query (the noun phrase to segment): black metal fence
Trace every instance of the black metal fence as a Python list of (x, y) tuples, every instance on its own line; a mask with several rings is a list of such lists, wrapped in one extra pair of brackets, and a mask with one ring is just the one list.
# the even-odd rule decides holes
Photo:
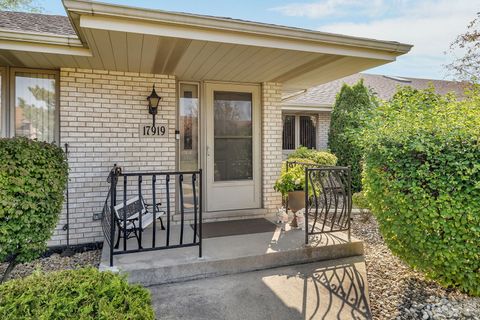
[[(102, 211), (102, 227), (105, 237), (110, 249), (110, 266), (113, 266), (113, 255), (121, 254), (186, 247), (198, 246), (200, 258), (202, 254), (202, 171), (166, 172), (142, 172), (128, 173), (122, 172), (120, 167), (114, 166), (109, 175), (108, 180), (110, 187), (109, 192)], [(172, 217), (176, 211), (179, 222), (173, 225)], [(133, 238), (137, 240), (133, 242), (127, 240)], [(174, 196), (177, 191), (179, 196)], [(159, 222), (161, 228), (157, 228)]]
[(315, 168), (305, 167), (305, 179), (306, 183), (305, 194), (305, 243), (308, 244), (310, 235), (346, 231), (348, 232), (348, 238), (350, 241), (350, 226), (352, 206), (351, 187), (351, 172), (349, 167), (336, 167), (332, 166)]

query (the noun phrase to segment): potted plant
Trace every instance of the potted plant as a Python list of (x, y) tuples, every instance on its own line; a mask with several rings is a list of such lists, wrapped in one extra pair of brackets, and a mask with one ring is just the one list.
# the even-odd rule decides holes
[(304, 167), (300, 165), (295, 165), (287, 171), (284, 167), (280, 176), (275, 183), (274, 188), (276, 191), (281, 192), (283, 197), (288, 197), (288, 206), (293, 213), (294, 213), (294, 217), (291, 223), (291, 227), (297, 227), (296, 217), (295, 213), (299, 210), (305, 208), (305, 174)]

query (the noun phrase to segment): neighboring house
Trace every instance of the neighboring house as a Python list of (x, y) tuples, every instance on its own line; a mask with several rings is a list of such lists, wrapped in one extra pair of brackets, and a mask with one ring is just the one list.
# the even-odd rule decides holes
[[(280, 171), (282, 158), (282, 107), (282, 95), (305, 89), (374, 67), (395, 61), (396, 57), (408, 52), (412, 46), (390, 41), (381, 41), (232, 19), (127, 7), (81, 0), (64, 0), (67, 17), (28, 13), (0, 12), (1, 136), (34, 136), (69, 146), (70, 184), (70, 243), (102, 242), (103, 236), (100, 221), (94, 219), (101, 213), (109, 187), (106, 179), (114, 164), (121, 166), (125, 172), (144, 171), (178, 171), (203, 169), (203, 216), (206, 220), (268, 215), (281, 205), (281, 195), (273, 191), (273, 185)], [(146, 127), (153, 124), (147, 101), (153, 86), (161, 99), (156, 117), (157, 135), (148, 135)], [(64, 212), (50, 245), (65, 245), (66, 231), (61, 228), (66, 224)], [(301, 118), (307, 133), (323, 125)], [(330, 104), (321, 107), (330, 110)]]
[(352, 85), (363, 79), (365, 85), (369, 87), (381, 100), (388, 100), (394, 95), (399, 86), (410, 86), (417, 89), (424, 89), (430, 86), (434, 87), (436, 92), (442, 95), (451, 92), (455, 93), (459, 97), (463, 97), (468, 84), (464, 82), (460, 82), (439, 80), (410, 78), (358, 73), (304, 90), (283, 95), (282, 104), (283, 128), (283, 141), (282, 146), (284, 157), (300, 145), (312, 148), (323, 150), (327, 149), (328, 137), (330, 121), (330, 114), (335, 103), (336, 95), (344, 84)]

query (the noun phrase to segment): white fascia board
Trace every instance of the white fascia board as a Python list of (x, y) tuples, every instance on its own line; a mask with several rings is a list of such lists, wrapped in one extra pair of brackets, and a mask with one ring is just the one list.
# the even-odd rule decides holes
[(390, 52), (399, 55), (407, 53), (413, 46), (393, 41), (387, 41), (342, 35), (291, 27), (233, 19), (218, 17), (184, 13), (172, 12), (139, 8), (95, 2), (90, 0), (63, 0), (63, 4), (68, 12), (75, 12), (80, 14), (99, 15), (147, 21), (158, 23), (174, 24), (208, 29), (229, 30), (234, 32), (247, 33), (294, 39), (299, 39), (303, 41), (310, 41), (333, 44), (343, 46), (350, 46)]
[(321, 111), (331, 112), (332, 110), (332, 106), (327, 104), (282, 104), (281, 109), (283, 111), (296, 111), (294, 112), (306, 111), (310, 112)]
[(215, 29), (206, 29), (170, 24), (155, 23), (148, 21), (142, 21), (123, 19), (94, 15), (95, 16), (83, 15), (80, 18), (80, 27), (84, 28), (97, 29), (111, 31), (118, 31), (168, 37), (234, 44), (300, 51), (327, 54), (368, 58), (381, 60), (394, 61), (397, 55), (390, 52), (380, 51), (369, 49), (320, 43), (298, 39), (281, 38), (255, 34), (242, 33), (225, 30)]
[(80, 40), (75, 36), (61, 35), (41, 33), (31, 32), (24, 32), (11, 30), (0, 28), (0, 40), (8, 40), (30, 42), (36, 42), (44, 44), (46, 43), (50, 44), (82, 47), (83, 46)]
[(59, 45), (45, 44), (32, 42), (18, 41), (0, 40), (0, 49), (6, 50), (21, 51), (56, 54), (69, 55), (88, 57), (90, 57), (93, 55), (89, 49), (82, 47), (72, 47)]
[(44, 34), (42, 33), (31, 33), (21, 32), (3, 29), (0, 28), (0, 49), (11, 50), (60, 54), (82, 56), (93, 56), (89, 49), (84, 47), (79, 39), (73, 36)]

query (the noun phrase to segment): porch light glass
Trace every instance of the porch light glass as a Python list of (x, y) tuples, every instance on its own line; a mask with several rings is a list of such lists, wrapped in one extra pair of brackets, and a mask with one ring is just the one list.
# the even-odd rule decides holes
[(155, 85), (153, 85), (152, 91), (150, 95), (147, 98), (147, 99), (149, 103), (149, 113), (153, 115), (157, 115), (158, 105), (161, 99), (160, 95), (159, 97), (155, 90)]

